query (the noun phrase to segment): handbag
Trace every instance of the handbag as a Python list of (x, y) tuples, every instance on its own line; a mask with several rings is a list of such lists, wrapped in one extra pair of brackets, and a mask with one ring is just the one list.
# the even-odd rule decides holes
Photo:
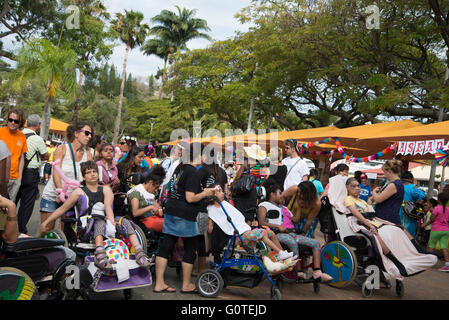
[(401, 206), (402, 208), (402, 212), (410, 218), (415, 220), (419, 220), (423, 218), (425, 214), (423, 206), (416, 203), (412, 201), (404, 201)]
[(237, 195), (243, 195), (248, 193), (253, 189), (256, 182), (256, 178), (249, 174), (245, 174), (247, 175), (242, 176), (239, 180), (235, 182), (234, 186), (232, 188), (232, 194)]

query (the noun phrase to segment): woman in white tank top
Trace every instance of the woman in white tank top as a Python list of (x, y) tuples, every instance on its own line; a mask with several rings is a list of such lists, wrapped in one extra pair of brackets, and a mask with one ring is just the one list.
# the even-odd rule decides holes
[[(54, 156), (54, 161), (60, 159), (62, 163), (60, 163), (61, 168), (65, 176), (70, 180), (76, 180), (81, 181), (82, 177), (80, 169), (80, 163), (93, 159), (91, 151), (87, 146), (93, 135), (92, 127), (85, 122), (79, 122), (69, 126), (66, 131), (66, 137), (68, 142), (57, 147)], [(43, 221), (61, 205), (56, 189), (63, 188), (64, 182), (61, 177), (57, 174), (56, 170), (52, 170), (52, 175), (44, 189), (43, 192), (40, 205), (41, 217), (41, 221)], [(75, 159), (75, 164), (76, 174), (75, 174), (71, 148)], [(73, 191), (69, 188), (68, 192)]]

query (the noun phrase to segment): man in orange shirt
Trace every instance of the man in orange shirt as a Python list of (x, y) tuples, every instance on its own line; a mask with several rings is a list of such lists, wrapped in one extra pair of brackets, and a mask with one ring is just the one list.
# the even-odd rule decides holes
[(11, 161), (10, 178), (8, 184), (9, 200), (15, 201), (17, 193), (20, 187), (24, 165), (24, 154), (28, 151), (27, 147), (25, 134), (20, 130), (24, 127), (25, 121), (25, 115), (22, 109), (13, 109), (8, 112), (6, 119), (8, 124), (4, 127), (0, 128), (0, 140), (3, 140), (9, 148), (11, 155)]

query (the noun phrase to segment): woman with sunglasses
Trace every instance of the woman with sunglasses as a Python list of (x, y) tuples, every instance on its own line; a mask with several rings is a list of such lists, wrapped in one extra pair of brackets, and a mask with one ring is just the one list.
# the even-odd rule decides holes
[[(123, 216), (125, 207), (124, 204), (127, 192), (135, 185), (137, 185), (141, 183), (140, 175), (147, 170), (143, 168), (140, 165), (144, 156), (144, 149), (136, 146), (133, 146), (124, 160), (117, 165), (119, 183), (117, 192), (114, 197), (114, 212), (116, 216)], [(140, 176), (133, 179), (133, 177)]]
[[(88, 146), (93, 134), (93, 129), (87, 122), (81, 121), (68, 126), (66, 130), (66, 143), (59, 146), (57, 148), (54, 155), (54, 161), (60, 160), (59, 166), (60, 166), (65, 176), (70, 180), (75, 180), (82, 181), (82, 177), (80, 169), (80, 163), (90, 160), (93, 160), (93, 156)], [(58, 174), (56, 170), (52, 170), (52, 174), (43, 191), (40, 204), (41, 222), (45, 221), (61, 204), (58, 194), (59, 193), (55, 190), (64, 187), (64, 182)], [(69, 192), (74, 191), (69, 188)], [(53, 223), (52, 228), (54, 227), (54, 221)]]
[(113, 147), (111, 143), (103, 143), (99, 149), (99, 160), (96, 162), (100, 169), (99, 174), (99, 185), (109, 185), (114, 192), (115, 192), (119, 185), (120, 180), (118, 178), (118, 169), (114, 163), (113, 159), (114, 157), (114, 151)]

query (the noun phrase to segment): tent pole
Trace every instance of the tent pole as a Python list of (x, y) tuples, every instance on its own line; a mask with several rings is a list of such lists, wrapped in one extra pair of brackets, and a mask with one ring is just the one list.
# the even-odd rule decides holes
[[(433, 191), (434, 187), (436, 170), (437, 162), (435, 159), (433, 159), (431, 169), (429, 183), (427, 195), (428, 198), (431, 198), (432, 196)], [(440, 122), (443, 120), (444, 108), (440, 106), (438, 122)], [(448, 72), (446, 72), (446, 79), (447, 81), (448, 73)], [(440, 181), (443, 182), (443, 180)]]

